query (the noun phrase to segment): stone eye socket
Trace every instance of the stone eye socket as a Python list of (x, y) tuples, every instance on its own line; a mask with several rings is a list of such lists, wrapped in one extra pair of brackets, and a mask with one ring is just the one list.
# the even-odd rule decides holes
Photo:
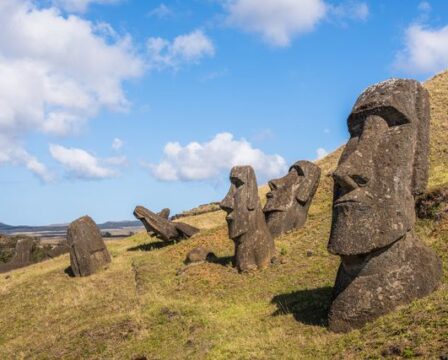
[(241, 179), (237, 178), (231, 178), (231, 182), (238, 188), (243, 185), (244, 185), (244, 183)]
[(351, 175), (352, 179), (355, 181), (358, 186), (363, 187), (367, 185), (368, 181), (368, 179), (360, 175)]

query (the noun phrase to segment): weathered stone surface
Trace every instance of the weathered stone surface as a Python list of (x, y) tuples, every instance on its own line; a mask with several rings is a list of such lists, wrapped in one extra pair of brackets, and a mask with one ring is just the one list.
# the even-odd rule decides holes
[(39, 238), (25, 235), (14, 235), (10, 236), (4, 235), (0, 235), (0, 273), (9, 271), (23, 267), (59, 256), (68, 252), (69, 250), (66, 243), (62, 243), (53, 247), (46, 245), (42, 245)]
[(18, 240), (16, 246), (15, 255), (11, 262), (17, 264), (30, 264), (32, 261), (32, 253), (33, 245), (34, 243), (32, 238), (24, 238)]
[(227, 212), (227, 219), (229, 236), (235, 242), (235, 264), (240, 272), (245, 272), (265, 268), (269, 265), (275, 254), (275, 247), (273, 239), (266, 224), (258, 195), (258, 189), (254, 170), (249, 166), (236, 166), (232, 168), (230, 176), (231, 186), (229, 192), (220, 204), (221, 208)]
[(16, 241), (14, 250), (14, 254), (7, 263), (0, 262), (0, 273), (2, 273), (17, 269), (23, 267), (31, 265), (33, 263), (32, 254), (33, 249), (35, 245), (34, 238), (24, 236)]
[(69, 253), (70, 249), (67, 243), (65, 242), (63, 242), (51, 248), (45, 250), (45, 254), (47, 258), (52, 259), (67, 253)]
[(137, 206), (134, 211), (134, 216), (143, 223), (148, 233), (154, 233), (159, 238), (166, 242), (177, 240), (186, 239), (199, 232), (199, 229), (184, 223), (178, 222), (173, 222), (141, 206)]
[(111, 258), (104, 242), (101, 236), (101, 232), (93, 220), (87, 215), (76, 220), (69, 225), (67, 232), (67, 242), (70, 249), (70, 257), (72, 273), (76, 276), (87, 276), (92, 274), (99, 270), (102, 267), (111, 262)]
[(441, 275), (441, 261), (430, 248), (424, 245), (417, 237), (414, 232), (410, 231), (401, 239), (388, 247), (377, 250), (365, 255), (343, 257), (339, 270), (333, 294), (334, 298), (329, 315), (329, 322), (331, 330), (339, 332), (344, 332), (361, 327), (367, 322), (387, 313), (399, 305), (409, 303), (414, 299), (423, 297), (436, 289), (439, 283)]
[(188, 224), (180, 222), (172, 222), (176, 228), (179, 234), (180, 234), (180, 238), (187, 239), (185, 238), (189, 238), (199, 232), (200, 230)]
[(216, 255), (211, 251), (208, 249), (202, 247), (199, 247), (192, 249), (187, 255), (185, 262), (186, 264), (202, 262), (213, 259), (216, 259)]
[(426, 187), (428, 175), (429, 123), (429, 99), (427, 91), (417, 81), (394, 79), (370, 87), (359, 97), (348, 120), (349, 129), (351, 137), (345, 148), (333, 177), (335, 182), (333, 208), (333, 221), (328, 247), (330, 253), (341, 256), (341, 264), (337, 275), (329, 317), (329, 328), (334, 331), (348, 331), (362, 326), (366, 323), (390, 311), (398, 305), (408, 303), (413, 299), (425, 296), (435, 289), (440, 281), (442, 271), (441, 262), (433, 250), (422, 244), (414, 233), (415, 217), (414, 203), (416, 195), (422, 193)]
[(161, 217), (165, 219), (169, 219), (170, 211), (170, 209), (169, 208), (165, 208), (163, 209), (157, 214)]
[(302, 227), (306, 221), (309, 208), (313, 197), (318, 187), (321, 172), (318, 166), (308, 161), (299, 161), (291, 166), (287, 175), (279, 179), (269, 181), (270, 192), (266, 193), (267, 201), (263, 210), (269, 230), (274, 238), (288, 231)]

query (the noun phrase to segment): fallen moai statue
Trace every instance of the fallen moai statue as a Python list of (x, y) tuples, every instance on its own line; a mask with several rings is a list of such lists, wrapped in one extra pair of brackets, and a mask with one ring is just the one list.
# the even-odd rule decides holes
[(266, 268), (271, 262), (275, 254), (275, 245), (271, 234), (267, 226), (258, 195), (258, 189), (254, 170), (249, 166), (236, 166), (232, 168), (230, 175), (231, 186), (229, 192), (220, 204), (221, 208), (227, 213), (226, 221), (227, 220), (229, 236), (235, 243), (235, 265), (240, 272), (246, 272)]
[(414, 230), (416, 216), (414, 206), (416, 195), (423, 193), (428, 182), (429, 128), (430, 124), (429, 95), (418, 81), (393, 79), (375, 85), (364, 91), (358, 99), (348, 119), (348, 126), (351, 135), (333, 175), (334, 180), (333, 221), (328, 247), (329, 252), (342, 257), (333, 292), (333, 298), (329, 313), (329, 326), (332, 331), (345, 332), (363, 325), (391, 311), (397, 306), (428, 295), (438, 287), (442, 273), (442, 264), (435, 252), (420, 241)]
[(320, 168), (311, 162), (307, 161), (298, 161), (289, 168), (288, 174), (281, 178), (269, 181), (270, 192), (266, 193), (267, 201), (263, 210), (269, 230), (274, 238), (291, 230), (301, 228), (305, 224), (311, 202), (318, 187), (321, 173)]
[(166, 217), (161, 216), (141, 206), (137, 206), (133, 213), (136, 218), (142, 222), (149, 234), (155, 234), (159, 238), (167, 242), (189, 238), (200, 231), (199, 229), (187, 224), (180, 222), (175, 222), (171, 221)]
[(87, 276), (93, 274), (106, 265), (111, 262), (111, 257), (103, 240), (99, 229), (93, 220), (87, 215), (76, 220), (69, 225), (67, 232), (67, 241), (70, 251), (71, 270), (75, 276)]

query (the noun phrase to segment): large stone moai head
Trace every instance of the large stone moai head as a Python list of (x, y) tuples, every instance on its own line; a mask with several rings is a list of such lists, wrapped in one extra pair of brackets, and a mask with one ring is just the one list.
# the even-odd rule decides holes
[(237, 166), (232, 168), (230, 176), (231, 185), (229, 191), (219, 206), (228, 214), (226, 218), (228, 224), (229, 236), (231, 239), (235, 239), (248, 232), (253, 224), (254, 217), (256, 213), (256, 208), (260, 206), (258, 195), (258, 189), (255, 174), (252, 168), (248, 166)]
[(254, 170), (249, 166), (236, 166), (232, 168), (230, 176), (231, 185), (229, 191), (219, 206), (228, 213), (226, 218), (228, 226), (229, 236), (235, 243), (235, 263), (238, 269), (243, 272), (250, 271), (267, 267), (270, 263), (275, 253), (275, 248), (273, 240), (265, 221), (258, 195), (258, 189)]
[(333, 218), (328, 250), (342, 258), (333, 291), (333, 298), (329, 313), (329, 326), (332, 331), (342, 332), (361, 327), (366, 323), (392, 310), (397, 306), (427, 295), (436, 289), (440, 281), (442, 271), (441, 262), (433, 250), (421, 243), (414, 231), (415, 219), (415, 195), (422, 193), (427, 185), (428, 175), (429, 131), (430, 118), (428, 93), (416, 80), (393, 79), (375, 85), (364, 91), (358, 99), (348, 119), (350, 138), (341, 157), (337, 168), (333, 174), (334, 182)]
[(267, 224), (272, 235), (276, 237), (288, 231), (302, 227), (306, 221), (309, 208), (313, 197), (318, 187), (321, 172), (318, 166), (308, 161), (298, 161), (290, 167), (288, 174), (281, 178), (269, 181), (270, 192), (266, 193), (267, 201), (263, 211), (265, 214)]
[(357, 101), (348, 120), (350, 139), (345, 148), (333, 177), (335, 181), (332, 230), (328, 248), (331, 253), (342, 255), (362, 254), (389, 245), (401, 237), (415, 225), (414, 196), (424, 191), (428, 175), (429, 124), (429, 101), (427, 92), (417, 81), (394, 79), (373, 86), (364, 91)]
[(72, 271), (75, 276), (87, 276), (94, 273), (111, 261), (110, 255), (102, 238), (100, 230), (92, 219), (87, 215), (76, 220), (69, 225), (67, 232), (67, 242), (70, 249), (70, 253), (71, 267)]

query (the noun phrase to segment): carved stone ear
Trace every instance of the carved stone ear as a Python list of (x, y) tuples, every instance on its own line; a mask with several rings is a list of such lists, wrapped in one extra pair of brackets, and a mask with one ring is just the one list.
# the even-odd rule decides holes
[(420, 85), (417, 92), (416, 110), (418, 119), (417, 128), (417, 141), (413, 169), (413, 180), (412, 184), (413, 188), (413, 194), (416, 195), (422, 194), (425, 190), (428, 182), (429, 164), (428, 160), (430, 147), (429, 144), (430, 108), (429, 92)]
[(300, 161), (293, 165), (296, 169), (300, 176), (302, 173), (304, 178), (303, 178), (302, 182), (297, 190), (296, 195), (296, 199), (301, 205), (305, 205), (314, 195), (319, 183), (321, 171), (319, 167), (311, 162), (305, 161)]
[(255, 174), (254, 170), (250, 167), (248, 167), (247, 182), (247, 184), (246, 182), (248, 198), (247, 205), (248, 210), (252, 211), (255, 210), (259, 200), (258, 195), (258, 188)]

